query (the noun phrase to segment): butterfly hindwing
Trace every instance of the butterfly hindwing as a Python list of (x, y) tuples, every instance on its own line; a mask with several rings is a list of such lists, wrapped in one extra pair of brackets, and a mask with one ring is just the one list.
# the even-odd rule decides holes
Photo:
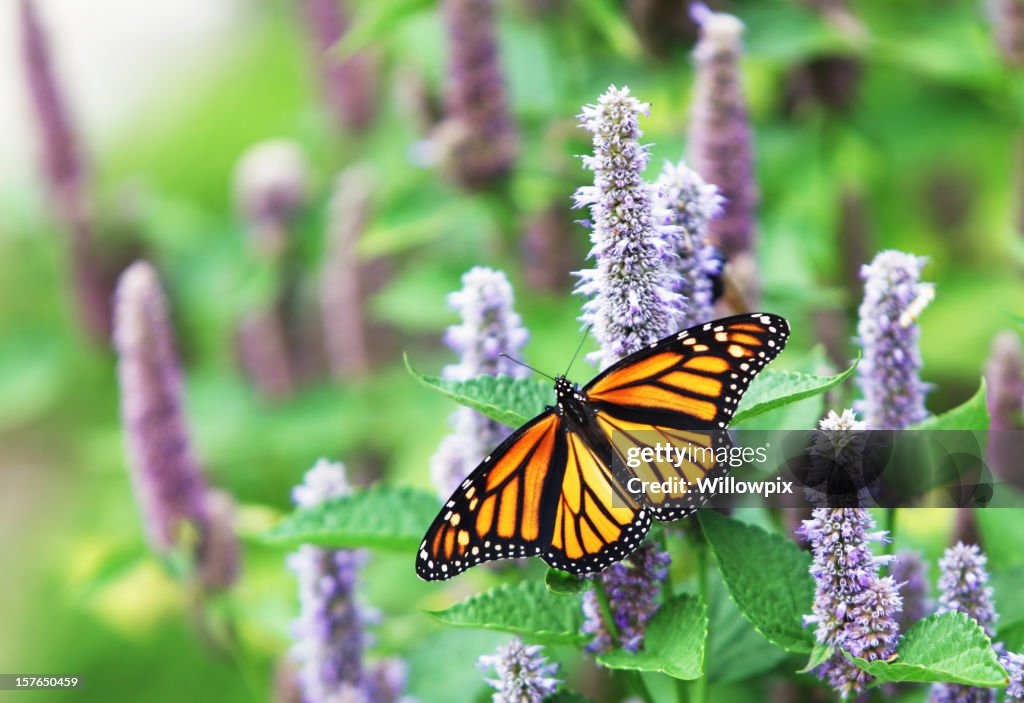
[[(596, 409), (597, 423), (614, 449), (616, 477), (626, 486), (632, 477), (688, 488), (661, 493), (644, 492), (638, 496), (649, 506), (659, 520), (675, 520), (688, 514), (705, 502), (693, 488), (697, 478), (713, 478), (726, 470), (715, 459), (731, 446), (725, 430), (750, 382), (783, 348), (789, 336), (789, 324), (782, 318), (764, 312), (721, 319), (682, 331), (613, 365), (584, 388), (587, 399)], [(655, 446), (665, 443), (683, 452), (674, 456), (641, 461), (635, 451), (629, 467), (629, 449)]]

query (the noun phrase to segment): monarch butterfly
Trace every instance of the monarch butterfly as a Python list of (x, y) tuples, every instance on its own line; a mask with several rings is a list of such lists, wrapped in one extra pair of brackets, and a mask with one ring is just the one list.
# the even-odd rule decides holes
[(651, 446), (653, 438), (677, 445), (708, 446), (727, 440), (723, 431), (752, 379), (781, 351), (789, 336), (788, 322), (775, 314), (757, 313), (729, 317), (689, 328), (630, 355), (603, 371), (581, 389), (561, 375), (555, 381), (556, 403), (509, 436), (461, 484), (432, 523), (417, 553), (416, 572), (424, 580), (444, 580), (484, 561), (536, 555), (555, 568), (577, 574), (599, 571), (629, 555), (642, 543), (654, 517), (664, 521), (681, 518), (697, 508), (691, 493), (635, 495), (625, 488), (628, 477), (693, 479), (723, 469), (713, 463), (642, 463), (631, 469), (625, 460), (630, 447)]

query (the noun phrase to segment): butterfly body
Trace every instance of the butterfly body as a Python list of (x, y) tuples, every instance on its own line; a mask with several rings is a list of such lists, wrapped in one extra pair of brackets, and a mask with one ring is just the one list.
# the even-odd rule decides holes
[(555, 381), (556, 403), (511, 435), (476, 468), (445, 504), (420, 545), (416, 565), (417, 575), (427, 580), (445, 579), (486, 560), (537, 555), (552, 567), (579, 574), (598, 571), (627, 556), (642, 543), (653, 518), (672, 521), (693, 512), (700, 504), (691, 492), (649, 495), (626, 490), (631, 478), (651, 481), (709, 476), (725, 468), (705, 460), (676, 465), (654, 461), (631, 466), (626, 461), (631, 449), (663, 443), (714, 449), (729, 441), (725, 429), (751, 379), (781, 350), (788, 336), (788, 323), (778, 316), (761, 313), (726, 318), (682, 331), (620, 360), (581, 388), (560, 375)]

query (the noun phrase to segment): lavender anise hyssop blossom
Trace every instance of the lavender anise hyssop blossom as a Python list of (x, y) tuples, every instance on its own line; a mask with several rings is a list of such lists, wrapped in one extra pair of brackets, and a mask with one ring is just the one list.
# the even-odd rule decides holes
[(691, 6), (691, 14), (700, 27), (700, 38), (693, 53), (697, 68), (688, 138), (687, 155), (691, 167), (719, 188), (726, 201), (723, 215), (712, 222), (710, 228), (712, 242), (719, 246), (730, 260), (742, 253), (753, 251), (755, 234), (755, 213), (759, 196), (754, 179), (752, 133), (740, 72), (743, 25), (739, 19), (729, 14), (713, 12), (700, 3)]
[[(361, 703), (385, 703), (398, 700), (405, 677), (379, 676), (375, 669), (365, 667), (362, 653), (370, 640), (364, 628), (374, 615), (357, 602), (357, 576), (366, 556), (361, 552), (350, 550), (336, 550), (304, 545), (288, 557), (288, 567), (296, 576), (299, 586), (300, 614), (294, 626), (296, 641), (292, 654), (300, 664), (299, 680), (305, 703), (334, 703), (338, 701)], [(299, 508), (312, 508), (326, 501), (347, 495), (351, 490), (343, 464), (321, 460), (306, 474), (304, 482), (293, 489), (293, 500)], [(381, 683), (389, 681), (389, 685), (380, 690)], [(392, 667), (388, 662), (377, 666)]]
[(999, 478), (1013, 483), (1018, 489), (1024, 489), (1024, 369), (1020, 338), (1014, 332), (1004, 331), (997, 335), (993, 341), (985, 372), (988, 410), (991, 418), (988, 437), (987, 456), (989, 465)]
[(595, 260), (596, 268), (581, 271), (576, 291), (587, 298), (580, 320), (592, 326), (592, 333), (602, 348), (588, 357), (603, 368), (674, 331), (681, 304), (681, 296), (677, 291), (674, 243), (659, 230), (653, 209), (653, 188), (642, 178), (649, 159), (647, 147), (638, 142), (642, 134), (638, 124), (639, 115), (647, 115), (649, 106), (630, 95), (629, 89), (611, 86), (595, 105), (585, 106), (580, 117), (582, 126), (593, 134), (594, 155), (583, 157), (584, 167), (594, 172), (594, 185), (579, 188), (575, 194), (575, 207), (589, 207), (592, 247), (590, 254)]
[[(939, 588), (940, 592), (938, 612), (960, 612), (966, 614), (978, 623), (990, 637), (994, 637), (997, 615), (992, 600), (992, 588), (987, 585), (989, 577), (986, 567), (987, 558), (976, 544), (966, 545), (959, 541), (955, 546), (947, 548), (939, 562), (940, 571)], [(933, 685), (930, 699), (930, 703), (994, 703), (996, 696), (995, 689), (941, 683)]]
[(830, 659), (814, 671), (845, 698), (860, 692), (872, 677), (859, 669), (838, 650), (842, 649), (857, 657), (870, 661), (889, 658), (894, 651), (898, 635), (897, 617), (903, 605), (897, 585), (891, 576), (881, 577), (878, 568), (888, 563), (891, 558), (872, 554), (871, 543), (884, 541), (887, 537), (885, 531), (874, 531), (875, 524), (867, 510), (859, 508), (815, 508), (811, 519), (804, 521), (801, 533), (810, 542), (813, 555), (811, 573), (817, 583), (812, 615), (805, 616), (805, 623), (816, 625), (817, 641), (837, 649)]
[(499, 647), (495, 655), (483, 655), (478, 658), (478, 666), (487, 673), (492, 669), (496, 672), (498, 678), (486, 680), (495, 690), (493, 697), (494, 703), (539, 703), (555, 692), (560, 682), (555, 676), (558, 666), (554, 663), (548, 663), (542, 652), (543, 648), (537, 645), (527, 646), (517, 636), (507, 646)]
[(921, 358), (918, 346), (919, 334), (916, 318), (934, 295), (934, 285), (918, 280), (926, 259), (893, 250), (878, 253), (872, 262), (862, 268), (861, 274), (865, 281), (864, 299), (859, 309), (858, 337), (865, 356), (858, 367), (858, 381), (864, 396), (862, 406), (869, 429), (903, 429), (926, 418), (925, 397), (928, 388), (920, 379)]
[(136, 262), (122, 274), (115, 298), (114, 344), (117, 351), (122, 417), (134, 487), (141, 506), (150, 542), (156, 551), (166, 553), (179, 546), (184, 526), (190, 524), (204, 535), (207, 523), (206, 483), (186, 426), (183, 404), (183, 381), (165, 298), (155, 270), (147, 262)]
[(929, 596), (928, 565), (918, 552), (902, 551), (897, 553), (890, 566), (890, 574), (898, 585), (903, 601), (903, 609), (897, 618), (900, 631), (904, 632), (915, 623), (928, 615), (931, 611)]
[(656, 198), (654, 210), (662, 219), (661, 227), (665, 236), (674, 241), (677, 260), (676, 292), (682, 296), (675, 327), (683, 329), (708, 321), (714, 316), (713, 278), (720, 273), (722, 262), (715, 247), (709, 242), (708, 229), (711, 221), (721, 213), (724, 201), (716, 186), (705, 182), (698, 173), (681, 161), (675, 164), (666, 162), (655, 184)]
[(326, 104), (338, 126), (346, 130), (363, 131), (371, 124), (376, 111), (376, 67), (374, 57), (366, 51), (361, 51), (342, 60), (334, 54), (336, 46), (348, 30), (349, 19), (346, 15), (347, 9), (345, 0), (303, 0), (307, 30), (311, 37), (322, 90)]
[(619, 647), (636, 652), (642, 648), (647, 623), (659, 606), (659, 597), (662, 583), (666, 579), (671, 558), (668, 552), (660, 551), (654, 544), (648, 543), (641, 547), (626, 560), (613, 564), (599, 576), (609, 607), (614, 619), (614, 628), (609, 627), (594, 589), (586, 591), (583, 598), (583, 610), (585, 618), (582, 631), (594, 636), (587, 648), (593, 652), (605, 652), (615, 647), (616, 643), (613, 631), (617, 632)]
[(449, 45), (449, 65), (445, 80), (445, 119), (437, 135), (447, 170), (462, 187), (472, 190), (487, 188), (504, 178), (513, 167), (518, 148), (518, 139), (515, 126), (507, 104), (504, 74), (501, 67), (495, 19), (495, 0), (443, 0), (442, 7)]
[(71, 260), (76, 302), (87, 329), (97, 340), (106, 343), (111, 331), (110, 281), (103, 281), (98, 264), (88, 192), (87, 175), (65, 97), (59, 86), (49, 41), (33, 0), (20, 0), (19, 14), (23, 59), (27, 89), (32, 106), (39, 135), (43, 173), (56, 219), (65, 230), (71, 244)]
[[(520, 378), (528, 374), (527, 370), (501, 354), (517, 358), (529, 336), (514, 308), (513, 290), (504, 273), (483, 267), (474, 267), (462, 277), (463, 288), (449, 296), (449, 303), (460, 315), (462, 323), (449, 327), (445, 336), (446, 343), (461, 356), (459, 363), (445, 367), (442, 374), (446, 379), (465, 380), (484, 375), (504, 375)], [(442, 499), (446, 499), (495, 446), (511, 433), (508, 428), (469, 408), (458, 408), (450, 419), (455, 431), (443, 440), (430, 462), (431, 478)]]
[(1001, 659), (1001, 663), (1008, 673), (1009, 682), (1005, 691), (1004, 703), (1024, 703), (1024, 654), (1010, 652), (1004, 655)]

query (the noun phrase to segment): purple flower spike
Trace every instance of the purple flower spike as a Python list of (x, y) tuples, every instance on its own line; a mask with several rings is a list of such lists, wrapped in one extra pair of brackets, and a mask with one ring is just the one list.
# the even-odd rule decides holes
[(915, 320), (934, 295), (934, 285), (918, 281), (926, 259), (894, 250), (879, 252), (870, 264), (863, 266), (861, 274), (865, 281), (864, 298), (859, 310), (858, 339), (863, 348), (864, 357), (858, 367), (858, 378), (864, 397), (862, 406), (869, 429), (903, 429), (926, 418), (928, 414), (924, 402), (928, 387), (920, 381), (921, 356), (918, 348), (919, 330)]
[(182, 527), (192, 524), (203, 534), (207, 525), (206, 484), (186, 427), (183, 406), (183, 382), (165, 298), (155, 270), (147, 262), (136, 262), (122, 274), (116, 293), (114, 343), (119, 359), (118, 368), (122, 416), (134, 487), (143, 512), (149, 539), (154, 549), (165, 553), (179, 544)]
[[(810, 542), (813, 554), (811, 573), (817, 583), (812, 615), (805, 616), (805, 623), (815, 623), (817, 641), (870, 661), (888, 658), (893, 653), (898, 636), (897, 618), (902, 608), (902, 601), (893, 577), (879, 577), (879, 567), (889, 563), (890, 557), (873, 555), (871, 542), (884, 542), (887, 538), (885, 531), (875, 531), (875, 524), (867, 510), (856, 508), (816, 508), (800, 530), (802, 536)], [(844, 698), (860, 692), (871, 678), (837, 651), (830, 660), (819, 666), (815, 673), (827, 682)]]
[(449, 38), (449, 66), (446, 79), (445, 102), (446, 120), (437, 137), (444, 155), (447, 169), (459, 185), (470, 190), (482, 189), (501, 181), (512, 170), (518, 149), (518, 140), (514, 123), (507, 104), (504, 74), (501, 67), (495, 23), (494, 0), (442, 0), (443, 16)]
[(657, 194), (654, 209), (662, 219), (661, 227), (664, 236), (675, 241), (677, 264), (676, 292), (681, 294), (680, 309), (675, 328), (684, 329), (710, 320), (713, 316), (713, 277), (720, 272), (721, 262), (708, 237), (708, 229), (711, 221), (721, 213), (724, 201), (716, 186), (706, 183), (698, 174), (681, 161), (676, 164), (666, 162), (655, 186)]
[[(621, 647), (630, 651), (638, 651), (642, 648), (647, 622), (659, 607), (659, 597), (662, 583), (666, 579), (671, 558), (668, 552), (659, 551), (655, 545), (648, 542), (626, 560), (611, 565), (608, 569), (597, 576), (606, 595)], [(616, 644), (604, 616), (597, 596), (592, 589), (584, 593), (583, 610), (585, 618), (582, 631), (594, 636), (587, 648), (593, 652), (603, 652), (611, 650)]]
[(931, 611), (931, 605), (928, 595), (929, 591), (928, 566), (919, 553), (904, 551), (897, 554), (890, 566), (890, 573), (898, 586), (903, 600), (903, 610), (898, 619), (898, 623), (901, 631), (906, 631), (910, 626), (927, 616)]
[(987, 7), (991, 26), (996, 43), (1003, 59), (1008, 66), (1018, 68), (1024, 65), (1024, 5), (1017, 0), (988, 0)]
[(1004, 331), (997, 335), (993, 341), (985, 373), (988, 407), (991, 418), (987, 457), (994, 473), (1004, 480), (1010, 481), (1019, 488), (1024, 488), (1024, 467), (1020, 458), (1024, 453), (1024, 374), (1020, 339), (1014, 332)]
[(1001, 658), (1001, 663), (1007, 671), (1009, 678), (1009, 683), (1005, 691), (1005, 697), (1004, 699), (1006, 703), (1024, 703), (1024, 654), (1014, 653), (1007, 653)]
[(307, 200), (309, 188), (309, 171), (306, 157), (300, 146), (288, 140), (271, 140), (257, 144), (246, 151), (239, 160), (235, 168), (234, 185), (238, 210), (248, 224), (252, 247), (256, 254), (271, 260), (280, 260), (290, 243), (288, 233), (292, 223), (298, 216)]
[[(939, 561), (940, 573), (939, 586), (940, 594), (938, 612), (962, 612), (975, 620), (990, 637), (994, 636), (994, 627), (997, 617), (992, 601), (992, 588), (987, 586), (989, 576), (986, 567), (987, 558), (976, 544), (967, 545), (959, 542), (954, 546), (946, 549), (943, 556)], [(995, 703), (996, 689), (990, 689), (941, 683), (933, 685), (930, 699), (931, 703)]]
[[(528, 335), (513, 307), (514, 299), (513, 290), (504, 273), (483, 267), (474, 267), (462, 277), (462, 290), (449, 295), (449, 304), (461, 315), (462, 323), (449, 327), (445, 336), (446, 343), (461, 356), (459, 363), (445, 367), (442, 375), (448, 379), (465, 380), (482, 375), (506, 375), (522, 379), (529, 371), (500, 354), (504, 353), (516, 358), (527, 341)], [(431, 478), (442, 499), (446, 500), (471, 471), (511, 432), (508, 428), (469, 408), (458, 408), (450, 419), (455, 431), (443, 440), (430, 462)]]
[(494, 703), (539, 703), (555, 692), (560, 682), (555, 676), (558, 666), (554, 663), (548, 663), (542, 652), (543, 648), (537, 645), (527, 646), (517, 636), (507, 646), (498, 648), (496, 654), (480, 656), (477, 665), (485, 672), (495, 669), (498, 679), (488, 679), (487, 683), (495, 689), (493, 696)]
[[(363, 652), (369, 641), (365, 626), (376, 619), (376, 614), (357, 603), (357, 575), (366, 557), (361, 551), (333, 550), (304, 545), (288, 557), (288, 566), (299, 582), (300, 615), (294, 626), (296, 641), (292, 653), (301, 666), (299, 680), (306, 703), (331, 703), (335, 701), (388, 702), (398, 700), (405, 683), (401, 663), (381, 662), (376, 668), (364, 666)], [(306, 475), (303, 483), (293, 489), (293, 500), (300, 509), (314, 507), (326, 501), (348, 495), (351, 490), (343, 464), (320, 460)]]
[(674, 331), (683, 299), (676, 291), (675, 237), (669, 239), (655, 225), (652, 187), (642, 179), (648, 160), (647, 147), (638, 141), (642, 133), (638, 125), (638, 116), (648, 114), (648, 105), (631, 96), (628, 88), (611, 86), (595, 105), (585, 106), (580, 117), (582, 126), (593, 134), (594, 155), (583, 157), (584, 167), (594, 172), (594, 185), (579, 188), (575, 194), (575, 207), (589, 207), (592, 224), (590, 255), (595, 259), (595, 268), (582, 271), (575, 291), (587, 298), (580, 320), (590, 325), (601, 350), (588, 357), (603, 368)]
[(740, 62), (743, 50), (741, 37), (744, 27), (739, 19), (729, 14), (712, 12), (704, 4), (691, 4), (691, 15), (700, 27), (700, 38), (693, 53), (697, 68), (688, 139), (687, 155), (690, 165), (709, 182), (717, 185), (726, 201), (724, 214), (710, 224), (711, 241), (720, 247), (730, 260), (741, 253), (753, 251), (755, 235), (755, 213), (759, 196), (754, 182), (752, 132), (740, 72)]
[(304, 14), (312, 42), (325, 101), (336, 123), (343, 129), (359, 132), (365, 130), (373, 120), (376, 110), (376, 67), (374, 57), (367, 52), (360, 52), (342, 61), (332, 53), (349, 28), (344, 0), (304, 0)]

